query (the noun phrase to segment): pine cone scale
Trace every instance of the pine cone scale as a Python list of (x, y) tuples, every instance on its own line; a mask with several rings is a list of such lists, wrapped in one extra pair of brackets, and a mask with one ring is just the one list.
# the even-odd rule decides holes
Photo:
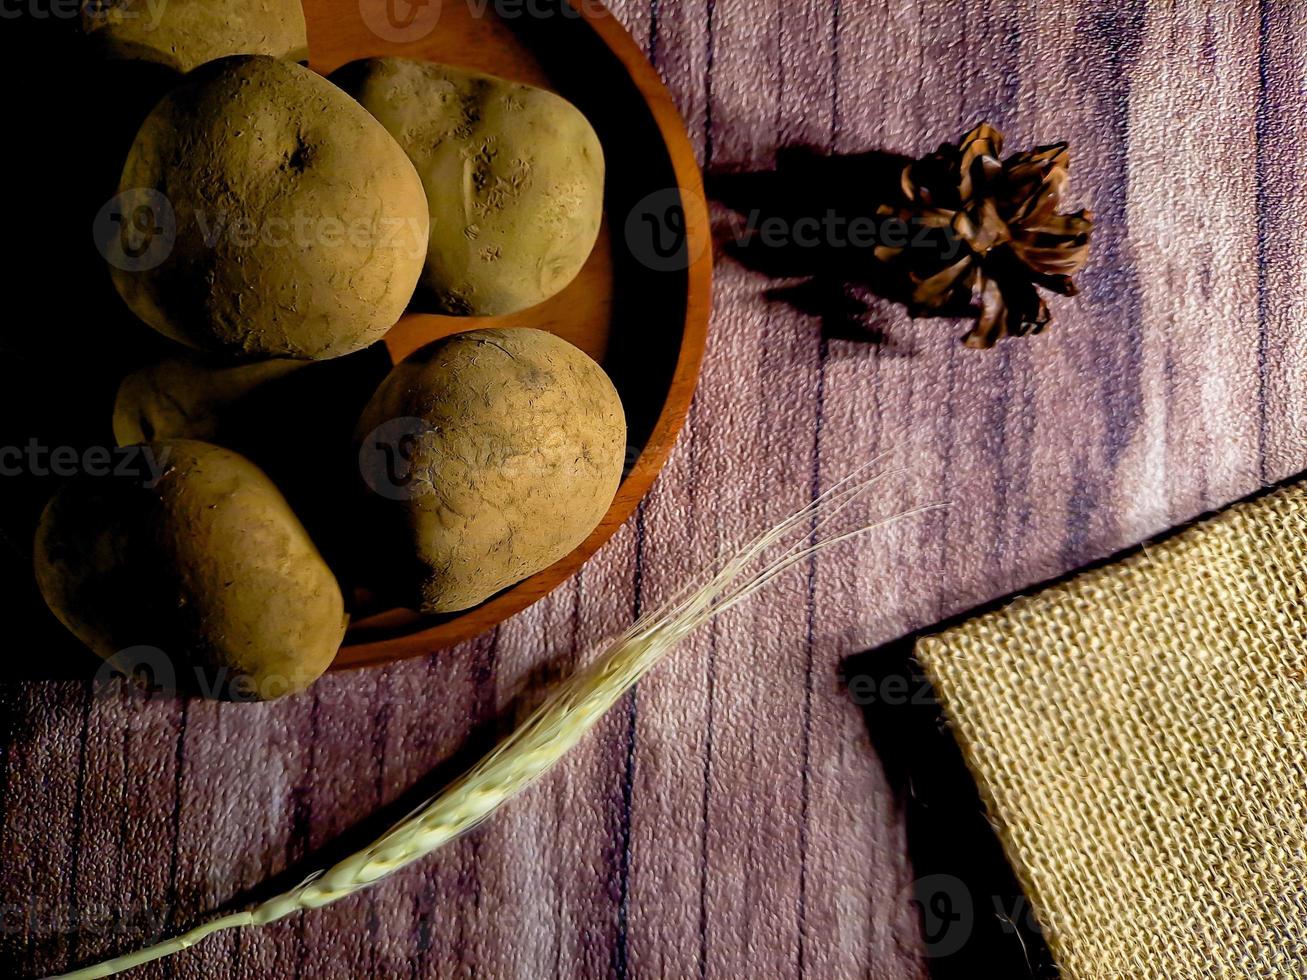
[(949, 311), (964, 303), (972, 307), (976, 324), (963, 340), (968, 347), (991, 347), (999, 338), (1040, 332), (1051, 320), (1051, 313), (1036, 286), (1067, 296), (1078, 292), (1071, 277), (1083, 268), (1088, 258), (1093, 217), (1088, 210), (1064, 214), (1057, 211), (1069, 177), (1070, 154), (1066, 142), (1051, 144), (1002, 159), (1003, 135), (988, 123), (980, 123), (955, 144), (944, 144), (931, 154), (904, 167), (901, 176), (902, 202), (880, 208), (878, 214), (896, 216), (910, 224), (952, 236), (951, 247), (876, 247), (875, 258), (900, 268), (911, 285), (909, 306), (913, 313)]

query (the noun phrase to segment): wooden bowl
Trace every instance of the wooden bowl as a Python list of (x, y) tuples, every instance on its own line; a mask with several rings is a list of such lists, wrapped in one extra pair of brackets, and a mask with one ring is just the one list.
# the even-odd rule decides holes
[(578, 105), (598, 131), (606, 156), (605, 222), (597, 246), (579, 277), (558, 296), (527, 311), (494, 319), (408, 314), (393, 328), (384, 342), (396, 361), (427, 342), (455, 332), (487, 326), (529, 326), (548, 330), (574, 343), (604, 365), (622, 396), (629, 429), (628, 469), (607, 515), (581, 546), (560, 561), (465, 613), (427, 617), (409, 609), (366, 610), (356, 617), (334, 667), (356, 667), (434, 651), (482, 633), (549, 593), (583, 564), (629, 517), (660, 471), (689, 408), (705, 346), (710, 305), (711, 248), (701, 176), (679, 114), (652, 67), (618, 21), (593, 0), (436, 0), (410, 5), (409, 0), (307, 0), (306, 11), (313, 68), (325, 74), (356, 58), (387, 55), (421, 58), (476, 69), (554, 90)]

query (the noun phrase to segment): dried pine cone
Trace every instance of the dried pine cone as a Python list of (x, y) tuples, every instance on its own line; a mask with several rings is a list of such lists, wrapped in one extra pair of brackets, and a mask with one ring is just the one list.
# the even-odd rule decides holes
[(899, 267), (910, 282), (909, 308), (912, 315), (951, 315), (965, 309), (976, 313), (976, 324), (962, 340), (968, 347), (989, 348), (1000, 338), (1041, 332), (1052, 317), (1036, 285), (1067, 296), (1078, 292), (1070, 277), (1086, 263), (1093, 217), (1088, 210), (1062, 215), (1055, 211), (1068, 176), (1069, 154), (1065, 142), (1000, 159), (1003, 136), (986, 122), (966, 134), (957, 146), (944, 143), (938, 151), (905, 167), (902, 174), (903, 203), (881, 206), (879, 214), (897, 216), (911, 227), (933, 229), (948, 248), (876, 247), (876, 258)]

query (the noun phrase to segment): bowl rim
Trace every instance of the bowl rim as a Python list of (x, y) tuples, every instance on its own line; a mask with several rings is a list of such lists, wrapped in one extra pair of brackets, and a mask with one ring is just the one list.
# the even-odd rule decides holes
[(351, 642), (348, 634), (330, 669), (337, 670), (365, 667), (432, 653), (483, 634), (546, 596), (579, 570), (625, 523), (651, 489), (666, 462), (687, 417), (698, 381), (709, 333), (713, 260), (707, 203), (701, 171), (681, 115), (654, 67), (616, 16), (593, 0), (567, 0), (582, 21), (599, 36), (633, 81), (650, 112), (667, 151), (684, 210), (687, 257), (685, 310), (680, 348), (664, 402), (647, 441), (628, 474), (624, 478), (604, 518), (580, 546), (555, 563), (471, 609), (411, 631)]

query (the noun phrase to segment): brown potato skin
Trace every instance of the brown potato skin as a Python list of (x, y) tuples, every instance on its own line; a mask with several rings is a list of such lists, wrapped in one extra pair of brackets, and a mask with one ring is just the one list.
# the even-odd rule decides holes
[(158, 193), (170, 204), (176, 219), (157, 226), (176, 235), (161, 263), (146, 269), (110, 268), (118, 292), (140, 319), (168, 337), (195, 348), (240, 357), (333, 358), (362, 349), (383, 336), (405, 310), (422, 271), (428, 235), (427, 207), (420, 179), (400, 147), (374, 118), (327, 80), (302, 66), (272, 58), (239, 56), (211, 62), (196, 70), (154, 107), (135, 137), (119, 182), (119, 194)]
[(543, 89), (452, 66), (411, 59), (388, 57), (358, 60), (341, 67), (330, 77), (384, 125), (411, 159), (424, 184), (430, 211), (430, 239), (419, 301), (451, 315), (499, 316), (532, 307), (563, 289), (577, 276), (595, 246), (603, 215), (605, 163), (600, 139), (582, 112), (560, 96)]
[(82, 31), (95, 42), (102, 55), (110, 59), (146, 62), (161, 65), (183, 74), (209, 61), (236, 54), (266, 55), (291, 61), (307, 61), (309, 54), (304, 13), (299, 0), (118, 0), (110, 5), (99, 0), (82, 3)]
[(443, 613), (466, 609), (557, 561), (577, 547), (602, 520), (619, 486), (625, 458), (626, 424), (619, 395), (602, 368), (579, 349), (547, 332), (525, 328), (479, 330), (456, 334), (419, 349), (394, 368), (364, 411), (355, 435), (365, 457), (372, 441), (397, 419), (415, 420), (417, 433), (405, 448), (407, 479), (400, 493), (378, 503), (399, 527), (418, 563), (417, 603), (424, 612)]
[(148, 447), (166, 465), (155, 487), (107, 478), (69, 483), (53, 497), (44, 511), (36, 535), (34, 566), (39, 589), (55, 617), (106, 661), (128, 648), (144, 645), (158, 648), (169, 658), (182, 691), (206, 690), (214, 696), (271, 698), (306, 688), (329, 666), (343, 638), (347, 621), (339, 585), (279, 491), (259, 469), (236, 453), (196, 440), (161, 440)]

